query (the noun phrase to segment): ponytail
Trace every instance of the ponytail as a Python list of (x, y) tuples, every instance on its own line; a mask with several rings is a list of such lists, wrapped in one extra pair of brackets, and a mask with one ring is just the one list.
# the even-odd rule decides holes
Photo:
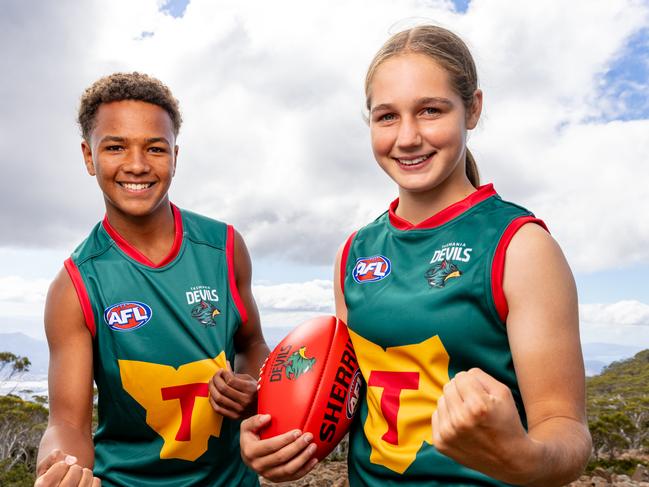
[(472, 154), (468, 148), (466, 149), (465, 168), (467, 177), (472, 185), (477, 188), (480, 186), (480, 178), (478, 168), (474, 158)]

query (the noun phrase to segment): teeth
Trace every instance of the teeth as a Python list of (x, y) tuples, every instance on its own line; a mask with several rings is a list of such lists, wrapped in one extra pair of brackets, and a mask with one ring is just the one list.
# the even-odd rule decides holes
[(397, 159), (397, 160), (400, 164), (407, 165), (415, 165), (421, 163), (432, 155), (432, 154), (433, 153), (421, 156), (414, 159)]
[(151, 186), (151, 183), (121, 183), (122, 186), (127, 189), (137, 191), (146, 189)]

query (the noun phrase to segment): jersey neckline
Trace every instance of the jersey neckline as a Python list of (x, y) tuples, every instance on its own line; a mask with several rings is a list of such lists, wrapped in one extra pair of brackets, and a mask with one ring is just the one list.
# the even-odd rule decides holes
[(183, 228), (181, 212), (173, 203), (170, 203), (174, 219), (174, 242), (167, 256), (157, 264), (152, 261), (133, 246), (116, 231), (109, 223), (107, 216), (105, 216), (102, 222), (102, 226), (108, 234), (117, 245), (126, 255), (143, 265), (153, 268), (160, 268), (165, 266), (171, 262), (177, 257), (182, 245)]
[(449, 206), (416, 225), (396, 215), (396, 211), (399, 201), (399, 197), (390, 204), (388, 214), (389, 220), (392, 226), (399, 230), (405, 231), (409, 230), (432, 229), (440, 226), (459, 216), (469, 209), (490, 197), (497, 194), (492, 184), (487, 184), (480, 187), (465, 198)]

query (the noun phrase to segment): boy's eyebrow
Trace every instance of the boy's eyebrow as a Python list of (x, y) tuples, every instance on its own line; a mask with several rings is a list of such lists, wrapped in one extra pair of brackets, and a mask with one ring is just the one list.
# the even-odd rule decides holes
[(100, 143), (103, 143), (108, 141), (119, 142), (124, 142), (125, 140), (125, 138), (117, 136), (107, 135), (101, 139)]
[[(101, 139), (100, 143), (111, 142), (125, 142), (126, 138), (118, 136), (108, 135)], [(170, 142), (164, 137), (154, 137), (145, 139), (146, 144), (161, 142), (165, 143), (170, 146)]]
[[(417, 105), (431, 104), (432, 103), (443, 104), (449, 106), (453, 106), (452, 101), (446, 98), (440, 97), (424, 97), (417, 100)], [(371, 113), (382, 110), (389, 110), (393, 108), (392, 104), (387, 103), (377, 105), (371, 109)]]
[(170, 142), (164, 137), (152, 137), (154, 138), (150, 138), (146, 139), (146, 143), (150, 144), (153, 143), (161, 142), (165, 143), (170, 146), (171, 146)]

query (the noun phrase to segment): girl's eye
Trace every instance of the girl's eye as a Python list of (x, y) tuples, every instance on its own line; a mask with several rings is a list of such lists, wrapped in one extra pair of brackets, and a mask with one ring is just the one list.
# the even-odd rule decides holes
[(426, 107), (424, 110), (424, 114), (429, 115), (433, 115), (433, 116), (437, 115), (442, 112), (438, 108), (432, 107)]
[(396, 117), (395, 115), (391, 113), (387, 113), (387, 114), (382, 115), (377, 119), (380, 121), (388, 122), (393, 121), (397, 118)]

